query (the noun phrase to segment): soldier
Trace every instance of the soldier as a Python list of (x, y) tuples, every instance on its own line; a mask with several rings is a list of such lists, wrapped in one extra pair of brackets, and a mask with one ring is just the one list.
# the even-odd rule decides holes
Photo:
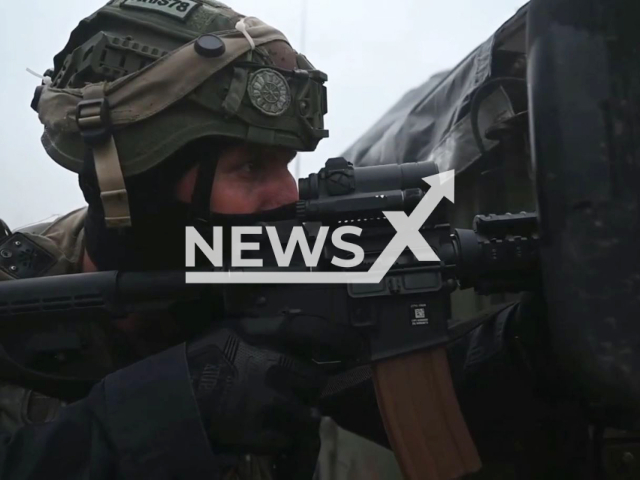
[[(297, 151), (311, 151), (327, 133), (322, 122), (326, 109), (325, 75), (294, 50), (282, 33), (254, 18), (246, 18), (215, 0), (112, 0), (76, 27), (32, 103), (46, 129), (41, 141), (52, 160), (77, 174), (88, 206), (26, 233), (24, 238), (49, 258), (45, 269), (26, 266), (0, 273), (1, 279), (110, 270), (158, 270), (184, 267), (184, 227), (251, 221), (256, 213), (271, 215), (298, 199), (294, 181), (286, 167)], [(79, 364), (57, 354), (46, 366), (49, 372), (78, 374), (89, 361), (110, 372), (85, 398), (71, 404), (6, 382), (0, 388), (0, 470), (3, 479), (42, 478), (226, 478), (231, 479), (312, 478), (318, 454), (318, 412), (313, 408), (327, 377), (312, 364), (308, 352), (319, 347), (346, 356), (359, 341), (352, 332), (326, 322), (316, 323), (313, 337), (297, 327), (284, 345), (273, 340), (257, 344), (236, 322), (218, 322), (216, 329), (206, 331), (194, 318), (174, 318), (161, 311), (152, 316), (131, 315), (119, 323), (108, 343), (88, 322), (75, 332), (92, 349), (79, 351)], [(527, 352), (539, 352), (537, 334), (524, 334), (511, 309), (448, 348), (461, 405), (484, 460), (498, 458), (498, 469), (482, 469), (479, 478), (549, 478), (575, 449), (558, 450), (541, 421), (583, 423), (571, 416), (572, 404), (553, 417), (541, 413), (548, 405), (536, 399), (522, 374), (544, 358), (528, 358)], [(316, 479), (400, 479), (392, 452), (343, 430), (326, 417), (321, 426), (323, 442)], [(348, 390), (333, 416), (340, 425), (386, 445), (370, 380)], [(55, 338), (65, 350), (70, 346), (61, 336), (48, 337), (47, 352), (56, 352)], [(312, 318), (293, 318), (293, 327), (319, 321)], [(582, 435), (569, 446), (582, 445)]]
[[(184, 227), (220, 224), (236, 213), (244, 222), (258, 212), (273, 211), (298, 199), (296, 185), (287, 167), (298, 151), (310, 151), (328, 134), (322, 125), (326, 106), (325, 75), (291, 47), (284, 34), (255, 18), (245, 17), (215, 0), (181, 1), (114, 0), (78, 24), (36, 94), (32, 105), (45, 127), (42, 143), (51, 158), (76, 174), (88, 205), (46, 225), (24, 232), (26, 240), (44, 252), (50, 261), (46, 269), (21, 268), (0, 274), (5, 279), (111, 270), (149, 270), (184, 267)], [(161, 312), (149, 319), (135, 314), (119, 322), (115, 335), (123, 347), (114, 352), (87, 330), (92, 353), (101, 366), (122, 367), (96, 385), (86, 397), (71, 404), (10, 384), (1, 384), (0, 415), (3, 443), (0, 453), (1, 478), (233, 478), (262, 479), (312, 476), (318, 454), (319, 415), (313, 407), (327, 378), (304, 353), (316, 347), (347, 354), (358, 340), (353, 333), (323, 323), (322, 335), (292, 334), (286, 345), (261, 342), (259, 346), (235, 324), (221, 322), (216, 329), (196, 336), (188, 320), (179, 324)], [(77, 366), (57, 355), (60, 364), (47, 366), (54, 372), (72, 372)], [(277, 459), (294, 448), (295, 458), (283, 464)], [(306, 325), (314, 319), (292, 318), (291, 325)], [(384, 448), (371, 446), (379, 457)]]

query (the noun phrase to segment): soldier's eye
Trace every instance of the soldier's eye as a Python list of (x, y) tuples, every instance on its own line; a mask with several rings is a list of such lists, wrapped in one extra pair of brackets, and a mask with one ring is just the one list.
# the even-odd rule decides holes
[(255, 176), (260, 174), (264, 172), (267, 166), (267, 162), (260, 158), (257, 157), (248, 159), (241, 164), (240, 168), (240, 172), (246, 175), (250, 175)]
[(251, 173), (255, 172), (259, 170), (260, 166), (258, 162), (251, 160), (253, 161), (248, 161), (243, 163), (241, 170), (247, 173)]

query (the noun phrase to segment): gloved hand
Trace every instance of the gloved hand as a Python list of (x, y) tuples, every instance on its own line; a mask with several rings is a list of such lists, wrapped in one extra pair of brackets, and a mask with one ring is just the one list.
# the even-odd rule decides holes
[(187, 355), (194, 391), (205, 427), (215, 451), (262, 454), (276, 454), (289, 453), (293, 456), (313, 458), (314, 465), (319, 449), (319, 413), (313, 408), (318, 399), (327, 380), (327, 375), (320, 366), (314, 363), (313, 358), (328, 358), (342, 359), (356, 357), (361, 347), (361, 338), (351, 328), (316, 317), (298, 314), (274, 318), (248, 318), (220, 323), (215, 329), (187, 344)]

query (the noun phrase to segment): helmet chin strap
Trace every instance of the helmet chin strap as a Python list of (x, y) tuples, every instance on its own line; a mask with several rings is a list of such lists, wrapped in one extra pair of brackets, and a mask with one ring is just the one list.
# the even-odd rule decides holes
[(217, 152), (213, 159), (209, 158), (201, 162), (198, 167), (196, 181), (191, 198), (191, 203), (189, 211), (189, 223), (197, 228), (204, 227), (209, 225), (211, 195), (219, 156)]
[(195, 187), (192, 193), (188, 216), (189, 224), (201, 230), (207, 230), (214, 226), (239, 226), (271, 221), (290, 220), (295, 219), (296, 207), (296, 202), (270, 210), (246, 214), (224, 214), (212, 212), (210, 208), (210, 201), (218, 160), (217, 154), (213, 160), (209, 159), (199, 163)]
[[(119, 231), (107, 228), (102, 213), (90, 205), (85, 224), (85, 244), (88, 255), (99, 270), (147, 270), (184, 269), (184, 227), (189, 225), (188, 217), (193, 215), (193, 205), (177, 201), (160, 212), (149, 215), (138, 222), (135, 227)], [(295, 219), (296, 203), (291, 203), (272, 210), (248, 214), (224, 214), (208, 212), (206, 216), (199, 217), (198, 225), (194, 225), (209, 244), (213, 239), (212, 226), (220, 226), (224, 228), (224, 246), (230, 246), (230, 227), (254, 225), (261, 223)]]
[[(102, 271), (107, 270), (140, 271), (184, 268), (185, 246), (185, 235), (184, 228), (189, 225), (189, 217), (190, 205), (179, 201), (168, 202), (157, 210), (146, 212), (134, 218), (134, 226), (117, 230), (107, 227), (101, 210), (94, 205), (90, 205), (85, 222), (85, 248), (94, 264)], [(210, 240), (207, 236), (203, 233), (204, 238)]]
[(247, 226), (260, 224), (260, 223), (292, 220), (296, 219), (296, 210), (297, 202), (293, 202), (273, 209), (246, 214), (224, 214), (212, 212), (209, 215), (209, 221), (208, 225), (213, 226), (221, 226), (225, 227), (238, 226)]
[[(210, 211), (210, 200), (219, 156), (215, 155), (199, 163), (195, 184), (190, 204), (158, 198), (154, 201), (153, 195), (133, 198), (134, 226), (117, 230), (107, 227), (102, 211), (95, 205), (90, 205), (85, 224), (86, 248), (90, 258), (100, 270), (151, 270), (184, 268), (185, 226), (194, 226), (209, 244), (213, 239), (213, 226), (225, 227), (254, 225), (259, 223), (295, 219), (296, 202), (271, 210), (247, 214), (221, 214)], [(224, 228), (225, 246), (230, 244), (230, 228)], [(171, 189), (161, 188), (163, 195), (170, 195)], [(151, 201), (156, 208), (145, 208)]]
[[(159, 177), (146, 180), (147, 185), (142, 186), (144, 192), (130, 197), (134, 221), (131, 226), (117, 229), (110, 228), (103, 212), (95, 198), (90, 202), (85, 224), (85, 248), (90, 258), (99, 270), (151, 270), (184, 268), (184, 227), (191, 225), (196, 226), (207, 239), (205, 226), (209, 225), (209, 207), (213, 181), (217, 164), (217, 153), (200, 161), (195, 185), (190, 204), (170, 199), (174, 192), (169, 179), (176, 177), (169, 172)], [(90, 196), (96, 196), (95, 190)]]

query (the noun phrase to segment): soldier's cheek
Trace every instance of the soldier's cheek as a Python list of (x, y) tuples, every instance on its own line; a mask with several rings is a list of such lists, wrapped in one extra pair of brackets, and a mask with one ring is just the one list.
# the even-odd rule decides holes
[(245, 214), (254, 213), (259, 210), (259, 202), (257, 199), (260, 195), (252, 185), (241, 181), (230, 181), (226, 182), (222, 181), (215, 183), (212, 193), (210, 205), (211, 211), (226, 214)]

